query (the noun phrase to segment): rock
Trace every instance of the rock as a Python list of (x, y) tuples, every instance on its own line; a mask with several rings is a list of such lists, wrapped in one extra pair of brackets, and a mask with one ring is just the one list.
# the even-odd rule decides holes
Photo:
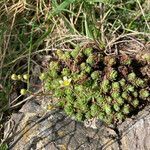
[[(36, 150), (55, 150), (59, 149), (63, 150), (67, 149), (72, 150), (78, 149), (79, 150), (85, 149), (87, 150), (91, 150), (104, 149), (106, 146), (108, 150), (113, 149), (117, 150), (118, 148), (118, 143), (117, 143), (115, 138), (117, 137), (116, 133), (111, 129), (101, 125), (99, 129), (86, 128), (83, 123), (80, 123), (75, 121), (68, 117), (60, 110), (54, 109), (50, 111), (46, 111), (40, 106), (36, 100), (31, 100), (25, 104), (19, 112), (12, 115), (11, 120), (14, 120), (16, 125), (15, 129), (11, 135), (9, 144), (9, 148), (12, 150), (21, 150), (19, 149), (27, 150), (31, 149)], [(22, 114), (21, 115), (20, 119), (18, 119), (20, 114)]]
[(119, 133), (121, 146), (122, 150), (149, 150), (150, 148), (150, 114), (150, 105), (143, 110), (144, 111), (139, 112), (139, 114), (133, 119), (128, 119), (119, 126), (118, 127), (118, 131)]
[[(147, 108), (142, 111), (133, 119), (128, 119), (116, 128), (115, 129), (108, 127), (104, 126), (101, 122), (94, 122), (94, 128), (96, 129), (91, 128), (92, 126), (84, 125), (84, 123), (74, 121), (74, 120), (64, 114), (62, 110), (59, 110), (54, 108), (50, 111), (46, 111), (45, 107), (46, 103), (39, 103), (39, 99), (34, 99), (25, 103), (25, 104), (18, 113), (12, 114), (11, 118), (14, 122), (14, 126), (12, 131), (9, 137), (9, 149), (12, 150), (56, 150), (58, 149), (63, 150), (114, 150), (148, 150), (150, 147), (149, 143), (150, 139), (150, 119), (149, 108)], [(5, 135), (7, 135), (9, 125), (7, 126), (5, 128)]]

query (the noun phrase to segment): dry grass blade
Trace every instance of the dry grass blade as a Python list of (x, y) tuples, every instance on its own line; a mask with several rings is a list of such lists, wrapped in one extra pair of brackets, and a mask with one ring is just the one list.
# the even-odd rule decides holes
[(20, 102), (18, 102), (18, 103), (11, 106), (10, 105), (10, 109), (13, 109), (19, 106), (27, 101), (32, 99), (32, 98), (36, 96), (42, 92), (42, 89), (39, 90), (32, 95), (29, 96)]
[[(148, 28), (149, 31), (150, 29), (150, 27), (148, 22), (145, 16), (144, 10), (143, 9), (139, 1), (140, 0), (136, 0), (140, 8), (142, 14), (144, 18), (146, 24)], [(148, 3), (150, 3), (149, 1)]]

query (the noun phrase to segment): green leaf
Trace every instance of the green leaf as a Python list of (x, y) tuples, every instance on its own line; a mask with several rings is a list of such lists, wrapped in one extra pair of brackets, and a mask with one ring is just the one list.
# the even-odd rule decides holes
[(52, 5), (53, 3), (53, 9), (51, 13), (51, 15), (57, 15), (66, 9), (67, 10), (66, 8), (72, 3), (76, 1), (77, 0), (64, 0), (59, 6), (58, 3), (55, 1), (57, 0), (53, 1)]
[(7, 144), (4, 144), (0, 145), (0, 150), (8, 150), (8, 145)]
[(97, 115), (100, 109), (98, 105), (94, 104), (92, 104), (91, 109), (91, 115), (93, 116)]
[(87, 20), (87, 16), (85, 12), (84, 15), (85, 21), (84, 19), (85, 30), (86, 36), (90, 38), (90, 39), (94, 39), (93, 38), (91, 31), (90, 32)]

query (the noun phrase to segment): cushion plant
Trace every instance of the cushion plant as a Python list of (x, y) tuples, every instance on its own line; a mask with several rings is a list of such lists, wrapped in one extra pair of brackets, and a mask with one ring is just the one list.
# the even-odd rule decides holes
[[(146, 60), (137, 60), (135, 56), (131, 58), (128, 54), (122, 54), (117, 56), (113, 55), (107, 55), (91, 48), (80, 49), (79, 47), (71, 51), (64, 52), (58, 49), (54, 54), (54, 60), (50, 62), (49, 68), (45, 72), (41, 74), (40, 79), (43, 81), (45, 90), (49, 92), (50, 90), (53, 94), (58, 100), (57, 106), (62, 107), (67, 115), (75, 117), (77, 121), (82, 121), (86, 119), (90, 119), (96, 117), (103, 121), (107, 123), (114, 123), (122, 120), (131, 115), (136, 110), (148, 103), (149, 99), (149, 80), (148, 76), (144, 75), (140, 71), (140, 67), (144, 67), (150, 63)], [(138, 69), (136, 66), (137, 63)]]

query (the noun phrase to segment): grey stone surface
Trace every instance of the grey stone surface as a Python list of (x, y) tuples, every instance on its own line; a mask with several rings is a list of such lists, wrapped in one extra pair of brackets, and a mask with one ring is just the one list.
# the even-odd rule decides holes
[[(37, 100), (32, 100), (27, 102), (18, 113), (12, 114), (11, 120), (15, 121), (12, 132), (9, 138), (9, 148), (12, 150), (72, 150), (150, 150), (149, 140), (150, 142), (150, 121), (149, 106), (142, 111), (133, 119), (128, 119), (120, 125), (114, 130), (108, 127), (104, 126), (101, 122), (96, 122), (97, 129), (92, 129), (94, 128), (87, 127), (82, 123), (77, 122), (68, 117), (60, 110), (55, 109), (47, 111)], [(6, 129), (7, 132), (7, 126)]]
[[(9, 145), (10, 149), (15, 150), (23, 150), (21, 149), (27, 150), (31, 149), (40, 150), (55, 150), (59, 149), (66, 150), (64, 149), (72, 150), (76, 150), (74, 149), (81, 150), (93, 150), (102, 149), (107, 146), (111, 149), (118, 149), (118, 144), (115, 140), (116, 136), (117, 136), (115, 132), (111, 129), (101, 125), (99, 129), (86, 128), (83, 123), (78, 123), (65, 115), (61, 110), (56, 110), (46, 111), (39, 105), (37, 101), (31, 100), (32, 101), (26, 103), (18, 113), (14, 114), (13, 114), (11, 119), (15, 121), (16, 127), (15, 125), (15, 129), (11, 135), (11, 140)], [(20, 119), (18, 119), (20, 114), (22, 114), (21, 115)]]
[(148, 105), (143, 111), (139, 112), (139, 114), (133, 119), (128, 119), (119, 126), (118, 125), (118, 129), (120, 136), (120, 141), (122, 145), (121, 146), (122, 150), (150, 150), (150, 108)]

